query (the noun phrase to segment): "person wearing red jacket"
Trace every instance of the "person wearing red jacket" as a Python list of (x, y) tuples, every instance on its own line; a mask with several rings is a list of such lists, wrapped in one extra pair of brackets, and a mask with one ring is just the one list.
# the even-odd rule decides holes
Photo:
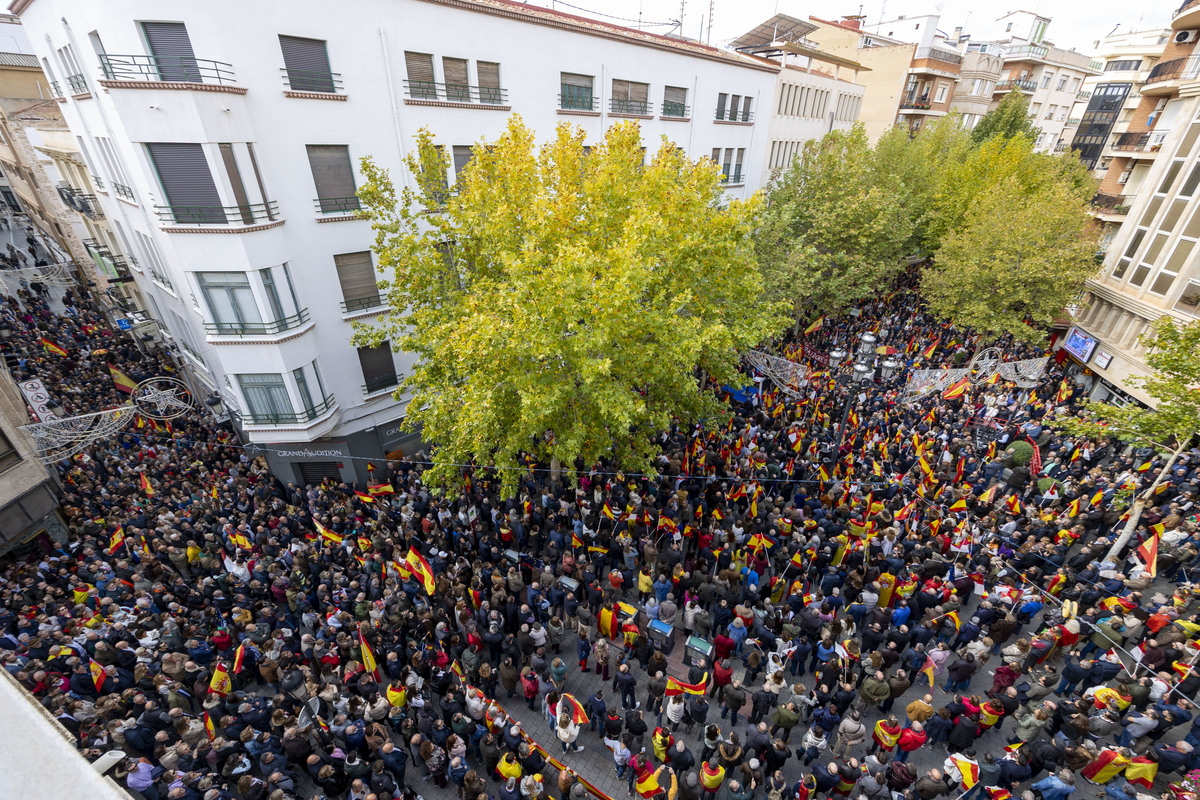
[(717, 697), (724, 687), (732, 682), (732, 670), (728, 661), (723, 659), (717, 661), (713, 669), (713, 674), (712, 689), (709, 696)]
[(914, 721), (911, 726), (901, 732), (898, 742), (898, 752), (896, 760), (902, 762), (906, 762), (911, 753), (921, 748), (927, 742), (927, 735), (923, 730), (922, 724)]

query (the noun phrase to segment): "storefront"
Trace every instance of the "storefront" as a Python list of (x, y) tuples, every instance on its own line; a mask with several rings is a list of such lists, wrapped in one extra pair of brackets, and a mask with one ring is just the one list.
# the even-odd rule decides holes
[(1056, 361), (1066, 367), (1065, 373), (1067, 378), (1080, 388), (1083, 397), (1094, 401), (1111, 403), (1118, 406), (1133, 403), (1146, 407), (1146, 403), (1128, 392), (1108, 377), (1115, 367), (1121, 366), (1126, 376), (1131, 372), (1124, 357), (1113, 353), (1096, 337), (1077, 327), (1071, 327), (1066, 333), (1056, 354)]
[(294, 482), (298, 485), (318, 484), (325, 480), (353, 482), (357, 479), (355, 464), (351, 456), (351, 449), (346, 441), (322, 441), (291, 444), (250, 445), (247, 449), (252, 454), (256, 452), (265, 457), (272, 472), (283, 482)]

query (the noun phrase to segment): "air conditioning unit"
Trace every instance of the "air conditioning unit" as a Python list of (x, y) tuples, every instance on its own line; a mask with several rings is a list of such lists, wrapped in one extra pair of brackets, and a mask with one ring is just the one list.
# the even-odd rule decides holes
[(1200, 39), (1200, 30), (1183, 30), (1176, 33), (1173, 38), (1173, 42), (1177, 44), (1186, 44), (1196, 42), (1199, 37)]

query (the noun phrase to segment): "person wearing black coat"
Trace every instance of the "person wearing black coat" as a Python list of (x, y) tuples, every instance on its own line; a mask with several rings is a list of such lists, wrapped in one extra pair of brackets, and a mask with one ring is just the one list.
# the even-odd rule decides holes
[(1031, 770), (1031, 778), (1036, 777), (1043, 771), (1053, 773), (1058, 767), (1064, 755), (1063, 751), (1053, 739), (1041, 739), (1026, 748), (1029, 758), (1029, 766)]
[(1019, 754), (1015, 760), (1006, 759), (1001, 764), (1001, 769), (999, 781), (1002, 786), (1007, 786), (1010, 790), (1015, 789), (1016, 785), (1029, 780), (1033, 774), (1025, 756)]
[(973, 746), (977, 737), (978, 725), (978, 719), (965, 715), (959, 715), (947, 737), (947, 747), (950, 752), (958, 752)]

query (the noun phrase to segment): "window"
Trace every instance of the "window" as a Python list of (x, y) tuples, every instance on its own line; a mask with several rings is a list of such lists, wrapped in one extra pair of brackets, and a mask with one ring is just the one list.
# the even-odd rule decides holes
[(715, 118), (719, 120), (724, 119), (725, 117), (728, 100), (728, 93), (720, 93), (718, 96), (718, 101)]
[(1057, 87), (1057, 91), (1065, 91), (1068, 81), (1068, 76), (1064, 76), (1060, 78)]
[(0, 430), (0, 472), (6, 471), (21, 462), (21, 457), (6, 434)]
[(667, 86), (664, 89), (664, 100), (662, 112), (663, 116), (672, 117), (683, 118), (687, 117), (687, 88)]
[(473, 146), (453, 146), (452, 154), (453, 158), (453, 165), (456, 183), (461, 177), (462, 172), (472, 160), (473, 154)]
[(330, 67), (326, 41), (292, 36), (278, 35), (283, 56), (288, 84), (292, 90), (309, 92), (334, 93), (336, 89), (334, 77)]
[(610, 100), (610, 105), (612, 113), (620, 114), (645, 115), (649, 113), (648, 95), (649, 88), (648, 84), (616, 79), (612, 80), (612, 94)]
[(407, 76), (407, 86), (410, 97), (418, 99), (437, 99), (437, 91), (435, 79), (433, 56), (429, 54), (404, 51)]
[(387, 341), (376, 347), (361, 347), (357, 350), (365, 384), (364, 389), (367, 394), (395, 386), (398, 381), (390, 345)]
[(986, 82), (981, 79), (974, 79), (971, 86), (970, 95), (975, 96), (980, 96), (983, 92), (983, 84)]
[(594, 97), (593, 93), (594, 77), (564, 72), (560, 74), (560, 108), (568, 110), (581, 110), (590, 111), (594, 110)]
[(1006, 26), (1005, 32), (1011, 32), (1013, 27), (1013, 23), (1009, 22)]
[(288, 419), (294, 416), (292, 404), (282, 375), (261, 373), (236, 375), (250, 415), (257, 421), (265, 421)]
[(317, 208), (322, 213), (358, 211), (360, 206), (356, 193), (355, 179), (347, 145), (306, 145), (307, 154), (317, 193)]
[(939, 84), (937, 90), (935, 102), (940, 104), (945, 102), (948, 94), (948, 85), (944, 84)]
[(1043, 74), (1041, 85), (1042, 88), (1048, 88), (1054, 76), (1054, 73), (1048, 71)]
[(724, 150), (724, 159), (722, 167), (722, 174), (725, 181), (729, 180), (731, 174), (732, 160), (734, 151), (731, 147)]
[(1141, 68), (1142, 59), (1122, 59), (1107, 62), (1104, 67), (1104, 72), (1125, 71), (1135, 71)]
[(259, 271), (268, 305), (275, 321), (282, 320), (286, 315), (270, 268), (266, 268)]
[(468, 60), (459, 58), (442, 57), (442, 62), (446, 96), (447, 100), (455, 102), (470, 102), (471, 98), (468, 73)]
[(305, 410), (313, 410), (316, 405), (313, 400), (313, 396), (308, 384), (304, 369), (305, 368), (301, 367), (293, 370), (293, 375), (301, 401), (304, 405)]
[[(751, 115), (751, 97), (745, 96), (742, 100), (742, 104), (741, 121), (750, 121)], [(823, 106), (822, 108), (822, 112), (819, 116), (823, 116)], [(827, 92), (822, 93), (827, 96)]]
[(1180, 271), (1186, 263), (1195, 245), (1195, 241), (1179, 240), (1172, 254), (1156, 278), (1150, 289), (1153, 294), (1165, 295), (1169, 292)]
[(499, 75), (500, 65), (495, 62), (478, 61), (477, 66), (480, 101), (481, 103), (500, 104), (503, 100)]
[(198, 64), (194, 54), (186, 28), (183, 23), (163, 22), (142, 22), (141, 25), (147, 45), (151, 51), (159, 79), (163, 81), (182, 82), (202, 82)]
[(197, 278), (200, 288), (218, 332), (240, 331), (247, 325), (259, 324), (262, 320), (247, 275), (239, 272), (199, 272)]
[(377, 306), (381, 304), (372, 258), (371, 251), (358, 252), (334, 255), (334, 261), (344, 302), (343, 307), (349, 312)]
[(191, 143), (146, 143), (146, 147), (157, 174), (169, 207), (172, 220), (177, 223), (224, 223), (228, 221), (205, 155), (202, 145)]
[(736, 154), (736, 158), (734, 164), (734, 170), (730, 179), (730, 183), (739, 184), (744, 182), (742, 171), (743, 161), (745, 152), (745, 148), (738, 148)]

